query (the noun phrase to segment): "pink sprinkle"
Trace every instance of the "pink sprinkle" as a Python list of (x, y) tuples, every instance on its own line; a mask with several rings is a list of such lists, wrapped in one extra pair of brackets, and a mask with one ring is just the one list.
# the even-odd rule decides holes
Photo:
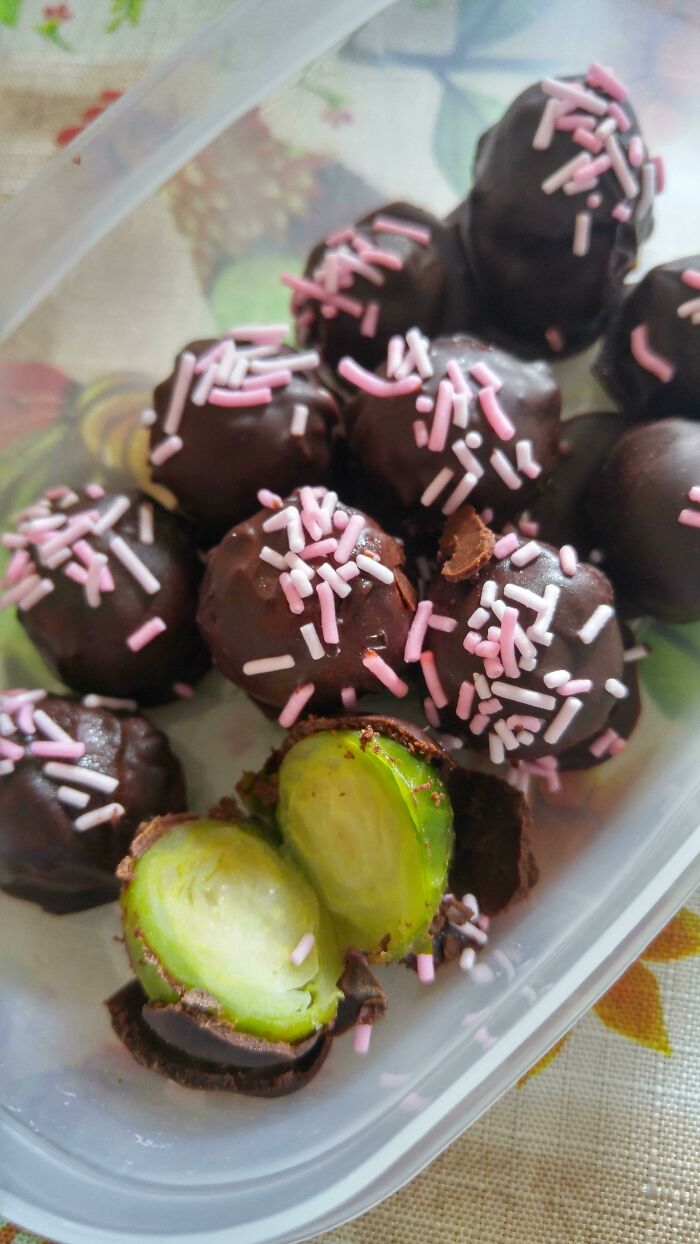
[(592, 755), (598, 759), (602, 758), (605, 754), (609, 752), (613, 743), (620, 737), (614, 729), (608, 729), (603, 733), (589, 746), (589, 750)]
[(189, 386), (194, 374), (195, 366), (197, 361), (195, 355), (188, 351), (184, 351), (180, 356), (176, 378), (171, 391), (170, 398), (162, 429), (167, 437), (174, 436), (178, 431), (182, 416)]
[(655, 168), (656, 174), (656, 192), (660, 193), (664, 190), (666, 181), (665, 166), (662, 155), (651, 156), (650, 159)]
[(445, 448), (452, 417), (452, 404), (454, 393), (453, 386), (449, 380), (442, 380), (439, 384), (434, 416), (427, 447), (432, 452), (442, 452)]
[(50, 740), (44, 741), (34, 741), (29, 745), (29, 749), (32, 754), (53, 759), (80, 759), (85, 753), (85, 747), (83, 743), (71, 741), (67, 742)]
[(446, 371), (456, 393), (469, 395), (470, 391), (466, 378), (457, 360), (453, 358), (446, 363)]
[(363, 1055), (367, 1054), (370, 1044), (372, 1025), (367, 1023), (359, 1022), (355, 1026), (353, 1032), (353, 1050), (356, 1054)]
[(152, 464), (158, 466), (162, 465), (182, 450), (183, 446), (183, 442), (181, 437), (177, 435), (173, 435), (165, 438), (150, 454), (150, 460)]
[(216, 343), (198, 357), (195, 365), (194, 372), (197, 376), (207, 371), (212, 364), (217, 364), (222, 355), (226, 344), (226, 340), (221, 340)]
[(346, 710), (354, 710), (357, 706), (357, 693), (355, 687), (345, 687), (341, 689), (341, 699), (343, 706)]
[(437, 708), (431, 697), (427, 696), (423, 702), (425, 717), (429, 725), (436, 729), (440, 729), (441, 721)]
[(678, 516), (678, 522), (685, 525), (697, 528), (700, 528), (700, 511), (694, 511), (686, 508), (681, 511)]
[(619, 203), (612, 210), (611, 215), (617, 220), (622, 223), (627, 223), (630, 219), (632, 215), (632, 211), (631, 207), (623, 203)]
[(496, 543), (493, 550), (494, 556), (498, 559), (502, 559), (508, 556), (518, 548), (518, 537), (513, 531), (499, 539)]
[(313, 695), (315, 690), (315, 684), (307, 683), (297, 688), (290, 696), (279, 715), (277, 723), (284, 728), (290, 728), (297, 720), (306, 705)]
[(475, 647), (475, 654), (485, 660), (491, 660), (499, 657), (500, 649), (499, 644), (494, 641), (486, 640), (482, 641)]
[(612, 756), (617, 755), (627, 747), (627, 741), (620, 737), (614, 739), (609, 748), (609, 754)]
[(405, 237), (422, 245), (429, 245), (432, 236), (430, 229), (418, 225), (392, 216), (381, 214), (375, 217), (372, 223), (372, 229), (376, 232), (383, 232)]
[(579, 129), (594, 130), (596, 123), (595, 118), (589, 114), (574, 112), (560, 116), (555, 123), (555, 129), (562, 131), (575, 131)]
[(338, 509), (335, 512), (333, 516), (333, 526), (340, 531), (344, 531), (347, 527), (349, 522), (350, 516), (346, 511)]
[(578, 566), (576, 550), (570, 545), (563, 545), (559, 551), (560, 565), (563, 573), (570, 577), (576, 576)]
[(492, 387), (487, 387), (480, 390), (478, 397), (480, 405), (485, 417), (495, 433), (501, 440), (508, 441), (515, 435), (515, 428), (512, 422), (499, 403), (495, 391)]
[(211, 391), (209, 397), (209, 404), (224, 408), (235, 408), (261, 406), (269, 403), (272, 399), (272, 390), (267, 384), (268, 377), (260, 377), (265, 383), (265, 387), (255, 388), (251, 390), (233, 390), (215, 387)]
[(589, 68), (587, 75), (587, 82), (594, 87), (603, 90), (615, 100), (622, 103), (628, 98), (627, 90), (611, 69), (603, 67), (599, 62), (593, 62)]
[(521, 516), (518, 522), (519, 533), (528, 538), (535, 538), (539, 535), (540, 527), (539, 522)]
[[(293, 376), (292, 371), (288, 368), (280, 368), (279, 370), (253, 375), (242, 381), (242, 390), (249, 393), (260, 389), (264, 390), (266, 385), (269, 389), (283, 387), (291, 383)], [(217, 389), (212, 392), (218, 392)]]
[(4, 738), (0, 738), (0, 756), (14, 762), (21, 760), (24, 756), (24, 749), (20, 746)]
[(588, 195), (586, 202), (587, 207), (592, 210), (594, 210), (600, 207), (602, 202), (602, 198), (600, 194), (596, 193), (593, 193)]
[(306, 959), (311, 952), (315, 944), (315, 936), (311, 933), (305, 933), (301, 938), (290, 954), (290, 961), (295, 967), (299, 967)]
[(456, 716), (462, 720), (467, 720), (471, 711), (475, 693), (475, 689), (473, 683), (469, 681), (463, 681), (459, 691), (456, 708)]
[(373, 650), (368, 650), (362, 658), (362, 664), (372, 674), (391, 692), (399, 698), (406, 696), (409, 689), (407, 685), (379, 654)]
[(70, 561), (64, 568), (63, 573), (73, 581), (77, 583), (81, 586), (87, 585), (87, 571), (75, 561)]
[(280, 278), (281, 282), (304, 296), (321, 302), (323, 314), (328, 309), (334, 316), (338, 311), (342, 311), (354, 318), (361, 319), (364, 309), (363, 304), (356, 300), (340, 294), (334, 294), (327, 290), (320, 283), (305, 278), (297, 277), (287, 273), (281, 273)]
[(618, 129), (621, 133), (625, 133), (631, 128), (632, 122), (625, 110), (616, 102), (609, 105), (608, 110), (610, 117), (616, 122)]
[(317, 586), (316, 591), (319, 600), (321, 615), (321, 628), (324, 641), (329, 644), (338, 645), (339, 639), (335, 606), (335, 596), (329, 583), (324, 581)]
[(694, 269), (686, 269), (681, 273), (681, 278), (683, 282), (693, 289), (700, 290), (700, 270)]
[(489, 717), (479, 712), (472, 719), (469, 726), (470, 732), (477, 736), (482, 734), (486, 728), (490, 725), (490, 721)]
[(675, 366), (661, 355), (652, 349), (649, 342), (647, 325), (643, 323), (633, 328), (630, 335), (630, 346), (631, 352), (637, 363), (646, 370), (657, 377), (662, 383), (669, 383), (675, 374)]
[(602, 141), (598, 138), (587, 129), (583, 128), (577, 128), (573, 133), (573, 140), (579, 145), (583, 147), (591, 153), (596, 155), (602, 151)]
[(546, 341), (552, 351), (558, 353), (564, 350), (565, 346), (565, 339), (563, 334), (559, 328), (551, 326), (545, 330), (544, 335)]
[(424, 600), (419, 603), (408, 633), (404, 651), (404, 662), (409, 663), (418, 661), (421, 655), (431, 615), (434, 607), (432, 601)]
[(308, 561), (316, 558), (325, 557), (335, 552), (338, 546), (338, 542), (333, 536), (308, 545), (300, 551), (299, 555), (303, 560)]
[[(36, 733), (36, 724), (33, 704), (29, 703), (25, 703), (20, 708), (17, 714), (17, 728), (23, 733), (30, 735)], [(69, 736), (65, 736), (66, 741), (70, 741)]]
[(351, 516), (334, 552), (333, 556), (336, 563), (340, 565), (348, 561), (364, 529), (365, 521), (362, 515), (356, 513)]
[(507, 678), (518, 678), (520, 673), (515, 651), (514, 639), (520, 611), (510, 606), (504, 609), (501, 621), (500, 658)]
[(568, 696), (581, 694), (590, 692), (594, 683), (589, 679), (572, 679), (563, 684), (558, 687), (558, 693), (563, 696)]
[(644, 148), (640, 135), (635, 135), (630, 139), (628, 153), (630, 164), (635, 168), (640, 167), (644, 159)]
[(700, 504), (700, 485), (694, 485), (689, 489), (688, 493), (688, 497), (691, 502), (698, 504)]
[(400, 256), (369, 244), (363, 244), (360, 248), (357, 244), (360, 240), (356, 238), (355, 243), (357, 249), (360, 250), (365, 262), (394, 271), (400, 271), (403, 267), (403, 261)]
[(448, 703), (448, 697), (443, 687), (437, 671), (434, 653), (424, 649), (419, 658), (420, 663), (427, 689), (435, 704), (438, 709), (444, 708)]
[(7, 532), (2, 534), (2, 545), (7, 548), (14, 549), (18, 549), (25, 548), (29, 541), (26, 536), (11, 532)]
[(373, 396), (384, 398), (390, 398), (415, 392), (422, 387), (419, 375), (410, 375), (398, 381), (385, 380), (368, 371), (346, 355), (340, 361), (337, 368), (338, 374), (359, 388)]
[(607, 112), (607, 103), (600, 96), (588, 91), (577, 83), (563, 82), (557, 79), (545, 78), (540, 84), (544, 93), (577, 105), (588, 111), (601, 116)]
[(167, 629), (164, 621), (159, 617), (155, 617), (146, 622), (129, 636), (127, 637), (126, 644), (133, 653), (137, 653), (148, 644)]
[(417, 963), (417, 973), (419, 981), (425, 984), (434, 982), (435, 977), (435, 973), (433, 957), (432, 953), (418, 953), (416, 957)]
[(326, 237), (325, 242), (328, 247), (334, 247), (353, 240), (354, 234), (354, 228), (351, 226), (341, 228)]
[(262, 488), (257, 493), (257, 499), (263, 507), (277, 510), (281, 508), (283, 504), (282, 498), (268, 489)]
[(376, 336), (379, 319), (380, 307), (377, 301), (372, 300), (368, 303), (360, 322), (360, 336), (367, 338), (373, 338)]
[(182, 682), (174, 682), (172, 685), (172, 691), (178, 698), (187, 699), (193, 698), (195, 693), (193, 687), (189, 684)]
[(516, 465), (521, 472), (531, 479), (537, 479), (541, 473), (542, 469), (541, 465), (535, 461), (532, 441), (528, 439), (522, 439), (516, 442)]
[(289, 573), (283, 572), (279, 577), (279, 583), (292, 613), (297, 615), (303, 613), (304, 609), (303, 601), (292, 581)]
[(387, 378), (393, 378), (404, 359), (405, 353), (405, 338), (401, 336), (395, 335), (390, 338), (387, 350)]
[(484, 658), (484, 671), (488, 679), (496, 679), (500, 678), (504, 671), (503, 666), (499, 660), (495, 658)]
[(611, 166), (611, 161), (608, 154), (603, 154), (587, 164), (576, 170), (572, 175), (572, 180), (579, 184), (584, 183), (607, 172)]
[(468, 369), (471, 375), (480, 385), (498, 392), (502, 386), (502, 382), (485, 362), (479, 362)]
[(445, 632), (450, 633), (454, 631), (458, 625), (457, 620), (451, 617), (443, 615), (438, 615), (433, 613), (429, 618), (428, 624), (431, 628)]
[(355, 562), (348, 562), (339, 566), (337, 572), (339, 577), (346, 582), (349, 582), (360, 574), (359, 568)]
[(418, 448), (423, 448), (427, 446), (429, 441), (429, 434), (427, 425), (423, 419), (413, 421), (413, 431), (415, 443)]
[(8, 565), (6, 573), (6, 580), (9, 585), (15, 584), (21, 580), (32, 563), (30, 556), (25, 549), (18, 549), (13, 555)]

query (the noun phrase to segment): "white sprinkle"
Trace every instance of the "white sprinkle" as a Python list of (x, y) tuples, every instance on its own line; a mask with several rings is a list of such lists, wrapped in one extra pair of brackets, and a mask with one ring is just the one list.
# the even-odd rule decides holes
[(177, 433), (183, 412), (188, 389), (193, 376), (197, 357), (191, 351), (184, 351), (180, 357), (176, 378), (171, 391), (170, 399), (163, 426), (164, 433), (168, 436), (173, 436)]
[(506, 682), (496, 681), (492, 685), (491, 690), (494, 696), (533, 706), (543, 710), (552, 710), (556, 707), (557, 701), (553, 696), (519, 687)]
[(338, 597), (342, 599), (346, 598), (352, 590), (350, 585), (342, 579), (342, 578), (329, 563), (324, 563), (318, 567), (318, 572), (319, 576), (329, 583), (331, 587)]
[(44, 774), (48, 777), (75, 783), (80, 786), (86, 786), (110, 794), (118, 787), (118, 780), (100, 772), (81, 766), (75, 766), (53, 761), (46, 763), (43, 767)]
[(57, 799), (62, 803), (77, 808), (85, 808), (89, 802), (90, 796), (87, 792), (81, 791), (71, 786), (61, 785), (56, 792)]
[(461, 933), (479, 946), (485, 946), (488, 941), (488, 937), (486, 933), (475, 924), (471, 922), (467, 922), (459, 926)]
[(15, 733), (16, 729), (15, 725), (10, 716), (6, 712), (2, 711), (0, 714), (0, 734), (6, 737)]
[(73, 743), (76, 741), (56, 723), (44, 710), (38, 708), (34, 710), (34, 722), (39, 731), (47, 738), (53, 741), (65, 743)]
[(641, 193), (637, 204), (636, 219), (641, 219), (645, 216), (652, 205), (656, 189), (656, 183), (657, 173), (656, 166), (651, 162), (645, 162), (641, 171), (641, 180), (642, 184)]
[(561, 113), (561, 103), (555, 99), (549, 99), (542, 112), (532, 143), (533, 148), (537, 150), (545, 150), (549, 148), (554, 134), (554, 128), (556, 120)]
[(301, 938), (290, 954), (290, 961), (295, 967), (299, 967), (309, 955), (315, 944), (315, 936), (311, 933), (305, 933)]
[(575, 256), (580, 257), (587, 255), (590, 247), (591, 226), (592, 218), (590, 212), (584, 211), (576, 214), (572, 249)]
[(406, 340), (410, 350), (416, 369), (423, 380), (427, 379), (433, 376), (433, 370), (423, 336), (418, 328), (411, 328), (406, 334)]
[(155, 594), (161, 589), (161, 584), (121, 536), (114, 536), (110, 542), (110, 551), (148, 594)]
[[(196, 406), (202, 406), (207, 402), (212, 388), (215, 382), (218, 369), (218, 364), (213, 361), (200, 377), (197, 383), (192, 390), (191, 397), (192, 404)], [(245, 360), (242, 360), (243, 365), (245, 366)]]
[(498, 592), (496, 581), (492, 580), (487, 580), (483, 586), (480, 601), (481, 606), (485, 608), (491, 608), (496, 600)]
[(551, 689), (555, 689), (563, 685), (571, 680), (571, 674), (568, 670), (562, 669), (558, 669), (545, 674), (543, 680), (546, 686)]
[(639, 192), (639, 184), (631, 172), (625, 156), (614, 133), (604, 138), (605, 147), (615, 173), (625, 196), (631, 199), (635, 198)]
[(468, 972), (473, 968), (476, 960), (476, 950), (472, 947), (466, 947), (461, 953), (459, 961), (459, 966), (463, 971)]
[(482, 673), (475, 673), (473, 680), (479, 699), (486, 700), (492, 698), (492, 691), (486, 678)]
[(530, 479), (537, 479), (541, 473), (542, 467), (534, 459), (533, 455), (534, 451), (532, 441), (528, 439), (522, 439), (517, 441), (515, 446), (516, 462), (518, 469)]
[(313, 660), (319, 660), (325, 656), (325, 651), (317, 632), (315, 625), (312, 623), (308, 623), (300, 627), (300, 632), (306, 644), (310, 654)]
[(133, 699), (96, 695), (98, 694), (89, 694), (83, 697), (82, 703), (85, 707), (92, 708), (103, 708), (120, 710), (135, 711), (138, 706), (137, 701)]
[(10, 605), (15, 604), (32, 594), (40, 582), (39, 574), (31, 574), (9, 589), (0, 596), (0, 609), (4, 609)]
[(291, 569), (297, 569), (302, 571), (307, 576), (310, 581), (315, 577), (316, 572), (310, 564), (299, 557), (297, 553), (288, 552), (284, 557), (285, 564)]
[(623, 659), (624, 663), (629, 663), (636, 662), (647, 657), (649, 654), (649, 648), (643, 644), (639, 644), (624, 651)]
[(173, 456), (182, 450), (183, 446), (183, 441), (177, 434), (164, 439), (150, 454), (150, 462), (154, 465), (158, 466), (162, 465)]
[(608, 117), (595, 128), (595, 136), (600, 139), (603, 140), (615, 132), (617, 128), (617, 123), (614, 118)]
[(289, 522), (288, 520), (287, 531), (290, 551), (298, 554), (305, 548), (306, 540), (302, 527), (301, 519), (299, 511), (295, 508), (290, 507)]
[(95, 521), (92, 530), (94, 535), (101, 535), (116, 524), (130, 508), (130, 499), (126, 496), (121, 495), (117, 497), (99, 519)]
[(590, 155), (584, 152), (578, 155), (563, 165), (542, 182), (541, 189), (548, 195), (556, 191), (572, 178), (574, 173), (592, 162)]
[(559, 742), (566, 730), (583, 706), (583, 702), (575, 697), (571, 697), (563, 704), (543, 735), (544, 741), (553, 745)]
[(294, 657), (290, 654), (282, 655), (248, 661), (243, 665), (242, 673), (247, 676), (261, 675), (291, 668), (295, 665)]
[(19, 609), (22, 611), (28, 611), (54, 590), (54, 585), (52, 581), (48, 579), (42, 579), (34, 588), (31, 592), (23, 596), (19, 602)]
[(254, 361), (251, 365), (251, 372), (260, 373), (275, 371), (283, 368), (293, 371), (312, 370), (320, 366), (320, 357), (317, 351), (313, 350), (304, 353), (274, 356)]
[(80, 815), (73, 823), (73, 828), (79, 832), (83, 832), (103, 824), (116, 821), (125, 815), (125, 809), (121, 804), (114, 802)]
[(377, 579), (384, 584), (389, 584), (394, 582), (394, 573), (380, 562), (372, 558), (359, 553), (355, 560), (359, 569), (365, 573)]
[(522, 485), (522, 481), (509, 461), (500, 449), (495, 449), (490, 456), (490, 462), (493, 468), (510, 490), (518, 490)]
[(518, 567), (522, 567), (530, 563), (539, 557), (542, 552), (541, 546), (534, 541), (529, 541), (524, 545), (517, 549), (511, 556), (512, 563)]
[(464, 468), (466, 472), (470, 473), (478, 479), (482, 477), (484, 473), (484, 469), (479, 461), (471, 451), (466, 440), (459, 439), (452, 444), (453, 451)]
[(508, 726), (505, 720), (501, 719), (494, 722), (494, 732), (501, 740), (508, 751), (516, 750), (519, 745), (518, 741), (514, 733)]
[(290, 579), (299, 596), (303, 599), (313, 595), (313, 588), (308, 577), (302, 570), (295, 568), (290, 573)]
[(277, 510), (268, 518), (262, 523), (262, 529), (267, 533), (277, 531), (287, 527), (290, 521), (290, 517), (293, 512), (296, 512), (293, 507), (289, 506), (281, 510)]
[(608, 678), (605, 683), (605, 690), (617, 699), (623, 699), (628, 696), (629, 690), (626, 685), (619, 680), (614, 678)]
[[(468, 619), (467, 625), (474, 630), (481, 630), (488, 621), (490, 616), (488, 610), (483, 607), (478, 607)], [(483, 599), (483, 591), (482, 596)]]
[(587, 645), (593, 642), (614, 615), (614, 611), (613, 607), (609, 605), (601, 604), (594, 611), (578, 632), (578, 637), (583, 643)]
[(152, 504), (149, 502), (140, 503), (139, 510), (139, 541), (143, 544), (153, 544), (154, 540), (154, 513)]
[(478, 483), (478, 477), (474, 474), (468, 471), (449, 496), (442, 507), (442, 513), (446, 516), (453, 514), (467, 499)]
[[(536, 658), (536, 648), (523, 629), (520, 623), (516, 623), (514, 634), (514, 641), (516, 646), (525, 659), (529, 660)], [(491, 608), (500, 622), (503, 618), (507, 607), (504, 601), (496, 600)], [(521, 668), (525, 668), (524, 663), (521, 661)]]
[(454, 476), (454, 471), (446, 467), (441, 469), (424, 491), (420, 499), (423, 506), (427, 507), (433, 504)]
[(85, 599), (89, 607), (97, 608), (101, 605), (100, 579), (108, 560), (104, 554), (95, 553), (87, 569), (86, 578), (84, 588)]
[(290, 427), (290, 435), (294, 437), (303, 437), (306, 431), (307, 424), (309, 413), (309, 407), (304, 404), (300, 403), (294, 405)]
[(0, 777), (5, 776), (9, 776), (13, 772), (15, 767), (14, 762), (8, 759), (0, 760)]
[(499, 765), (503, 763), (505, 759), (505, 749), (502, 740), (491, 731), (488, 736), (488, 740), (490, 759), (494, 764)]
[(157, 417), (155, 411), (150, 408), (146, 408), (141, 412), (140, 419), (140, 423), (142, 427), (150, 427), (155, 424)]
[(269, 546), (263, 546), (258, 557), (280, 571), (285, 571), (287, 568), (287, 564), (283, 556)]
[(454, 426), (463, 429), (467, 428), (469, 421), (469, 396), (467, 393), (455, 392), (452, 399), (453, 408), (452, 419)]

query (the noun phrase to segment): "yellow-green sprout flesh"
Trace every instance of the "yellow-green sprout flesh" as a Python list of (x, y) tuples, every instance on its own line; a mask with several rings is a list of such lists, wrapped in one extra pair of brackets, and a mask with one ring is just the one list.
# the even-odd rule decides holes
[(453, 839), (451, 802), (436, 768), (395, 741), (377, 734), (366, 744), (357, 730), (315, 733), (291, 747), (279, 770), (278, 822), (289, 854), (298, 859), (336, 923), (342, 942), (377, 959), (396, 959), (423, 943), (444, 890)]
[[(240, 1031), (270, 1040), (296, 1041), (316, 1031), (334, 1017), (340, 995), (337, 985), (343, 965), (332, 923), (301, 869), (249, 829), (209, 819), (179, 823), (158, 839), (134, 862), (133, 875), (121, 895), (126, 943), (132, 965), (147, 995), (154, 1001), (175, 1002), (184, 990), (200, 990), (217, 1000), (220, 1018), (229, 1021)], [(294, 965), (292, 954), (307, 934), (313, 934), (313, 946), (300, 964)]]

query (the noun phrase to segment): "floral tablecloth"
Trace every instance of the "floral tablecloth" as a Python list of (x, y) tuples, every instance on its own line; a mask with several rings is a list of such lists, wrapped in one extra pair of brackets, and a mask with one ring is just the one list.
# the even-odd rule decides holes
[[(700, 1236), (700, 1047), (697, 1036), (700, 1007), (700, 894), (696, 896), (598, 1004), (491, 1112), (409, 1185), (373, 1212), (325, 1237), (334, 1244), (361, 1244), (365, 1241), (408, 1244), (443, 1238), (487, 1244), (696, 1244)], [(204, 21), (224, 7), (224, 0), (76, 0), (47, 7), (34, 0), (0, 0), (0, 112), (3, 122), (0, 150), (0, 202), (14, 194), (48, 158)], [(217, 319), (230, 317), (229, 265), (247, 252), (250, 228), (225, 213), (227, 162), (204, 157), (169, 182), (160, 199), (158, 227), (192, 237), (192, 298), (206, 298)], [(111, 428), (113, 394), (135, 406), (142, 400), (140, 378), (102, 376), (97, 384), (31, 360), (14, 379), (21, 399), (16, 411), (1, 411), (4, 458), (0, 481), (4, 502), (20, 486), (11, 469), (15, 449), (30, 431), (38, 456), (50, 448), (52, 423), (65, 412), (78, 415), (88, 442), (92, 425)], [(322, 217), (331, 157), (308, 155), (289, 144), (282, 121), (278, 132), (269, 118), (255, 114), (249, 120), (255, 142), (263, 144), (276, 193), (262, 204), (254, 227), (278, 240), (283, 254), (308, 203)], [(353, 126), (353, 101), (324, 81), (306, 81), (305, 116), (322, 152), (332, 150), (334, 133)], [(0, 1244), (30, 1244), (36, 1238), (0, 1219)], [(511, 22), (519, 4), (492, 0), (492, 21)], [(446, 171), (461, 178), (451, 153), (442, 160)], [(446, 91), (439, 109), (460, 106)], [(352, 180), (343, 189), (352, 215)], [(116, 453), (129, 452), (115, 431)], [(441, 165), (438, 109), (436, 162)], [(440, 0), (414, 0), (423, 8)], [(474, 0), (475, 11), (490, 6)]]

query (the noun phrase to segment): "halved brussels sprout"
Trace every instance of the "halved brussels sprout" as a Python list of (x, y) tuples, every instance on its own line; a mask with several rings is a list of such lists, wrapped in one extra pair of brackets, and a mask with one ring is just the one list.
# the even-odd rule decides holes
[(374, 960), (397, 960), (411, 948), (421, 949), (444, 889), (453, 841), (452, 805), (436, 767), (394, 740), (377, 733), (340, 729), (314, 733), (293, 745), (283, 758), (278, 775), (277, 819), (289, 855), (298, 860), (333, 917), (343, 944), (364, 952)]
[[(218, 1018), (232, 1024), (237, 1030), (272, 1041), (298, 1041), (333, 1020), (341, 994), (336, 984), (344, 968), (332, 922), (300, 869), (247, 827), (218, 821), (191, 819), (167, 825), (140, 849), (137, 839), (121, 898), (125, 938), (132, 966), (147, 996), (155, 1002), (174, 1003), (191, 993), (210, 997)], [(313, 944), (301, 963), (294, 963), (292, 953), (306, 935), (313, 934)]]

